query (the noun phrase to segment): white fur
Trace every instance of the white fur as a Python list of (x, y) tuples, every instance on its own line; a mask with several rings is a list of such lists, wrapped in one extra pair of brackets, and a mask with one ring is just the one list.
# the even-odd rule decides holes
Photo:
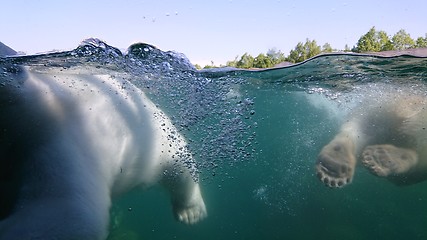
[(427, 180), (427, 155), (426, 146), (427, 142), (426, 123), (427, 112), (425, 108), (426, 104), (426, 96), (406, 88), (392, 85), (388, 86), (384, 85), (380, 89), (371, 88), (363, 95), (356, 95), (361, 104), (352, 110), (336, 136), (326, 145), (322, 149), (317, 158), (316, 169), (318, 178), (326, 185), (333, 188), (340, 188), (352, 182), (357, 162), (361, 162), (371, 173), (377, 176), (386, 178), (397, 185), (408, 185)]
[(111, 196), (123, 193), (135, 187), (148, 187), (160, 182), (170, 190), (175, 215), (178, 220), (191, 224), (199, 221), (207, 215), (205, 205), (198, 185), (195, 180), (195, 164), (191, 155), (187, 150), (185, 141), (172, 124), (167, 116), (148, 99), (143, 92), (128, 81), (121, 78), (107, 75), (93, 75), (89, 72), (51, 71), (25, 68), (21, 73), (9, 75), (13, 81), (0, 89), (0, 126), (3, 131), (0, 136), (0, 157), (2, 162), (15, 162), (20, 163), (18, 180), (10, 183), (14, 187), (19, 187), (16, 202), (10, 215), (0, 222), (0, 239), (106, 239), (109, 219), (108, 214), (111, 203)]

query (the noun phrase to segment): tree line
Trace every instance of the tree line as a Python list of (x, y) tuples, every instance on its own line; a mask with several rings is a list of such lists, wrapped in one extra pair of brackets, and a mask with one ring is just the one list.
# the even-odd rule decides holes
[[(419, 37), (415, 39), (411, 38), (410, 34), (403, 29), (400, 30), (392, 36), (390, 36), (384, 31), (377, 31), (373, 26), (368, 32), (360, 37), (355, 46), (350, 49), (348, 45), (345, 45), (344, 49), (334, 49), (328, 42), (321, 46), (314, 40), (307, 39), (304, 43), (300, 42), (290, 51), (288, 57), (281, 51), (274, 48), (268, 50), (265, 54), (261, 53), (254, 57), (247, 53), (245, 53), (241, 56), (236, 56), (234, 60), (227, 62), (225, 66), (231, 67), (248, 69), (251, 68), (268, 68), (284, 62), (298, 63), (322, 53), (337, 52), (353, 52), (357, 53), (386, 51), (393, 50), (402, 50), (414, 48), (427, 48), (427, 34), (423, 37)], [(203, 68), (212, 68), (216, 67), (212, 61), (212, 65), (207, 65)], [(196, 63), (195, 68), (202, 69)]]

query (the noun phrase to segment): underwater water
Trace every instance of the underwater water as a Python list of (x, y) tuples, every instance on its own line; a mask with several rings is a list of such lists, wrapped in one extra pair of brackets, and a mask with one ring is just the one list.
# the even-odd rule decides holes
[(227, 69), (197, 71), (182, 54), (162, 51), (146, 44), (137, 44), (130, 46), (126, 54), (95, 39), (89, 39), (73, 51), (21, 57), (0, 58), (0, 64), (9, 67), (25, 65), (41, 69), (58, 68), (64, 71), (89, 71), (123, 77), (142, 90), (162, 109), (166, 112), (186, 138), (199, 166), (201, 187), (208, 210), (208, 218), (193, 226), (181, 225), (172, 216), (170, 203), (166, 191), (157, 186), (143, 192), (137, 189), (115, 200), (111, 212), (110, 239), (393, 239), (427, 239), (427, 181), (408, 186), (397, 186), (384, 179), (374, 176), (361, 166), (357, 169), (352, 183), (340, 189), (330, 189), (317, 179), (315, 171), (316, 158), (323, 146), (329, 142), (338, 131), (347, 114), (366, 98), (378, 99), (392, 91), (414, 93), (427, 96), (427, 58), (410, 56), (382, 57), (365, 55), (339, 54), (320, 56), (291, 67), (263, 70), (249, 70)]

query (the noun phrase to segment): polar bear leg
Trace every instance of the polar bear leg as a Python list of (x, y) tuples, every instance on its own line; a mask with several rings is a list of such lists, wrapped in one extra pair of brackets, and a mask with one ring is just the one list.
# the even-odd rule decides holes
[(403, 148), (399, 148), (392, 145), (372, 145), (366, 147), (363, 154), (362, 162), (366, 168), (370, 170), (373, 174), (382, 177), (393, 176), (403, 174), (407, 172), (414, 166), (418, 163), (418, 154), (413, 150)]
[(355, 154), (354, 149), (354, 143), (348, 138), (341, 135), (336, 136), (329, 144), (324, 147), (318, 156), (317, 160), (316, 169), (318, 178), (323, 182), (326, 186), (334, 188), (339, 188), (351, 182), (354, 174), (356, 162)]

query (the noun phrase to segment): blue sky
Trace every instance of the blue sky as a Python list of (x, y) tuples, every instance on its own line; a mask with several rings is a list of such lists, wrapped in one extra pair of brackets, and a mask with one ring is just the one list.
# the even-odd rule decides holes
[(163, 50), (174, 50), (184, 53), (192, 62), (202, 65), (208, 64), (212, 61), (216, 64), (222, 64), (246, 52), (256, 55), (274, 47), (288, 55), (289, 51), (307, 38), (316, 40), (319, 45), (329, 42), (333, 48), (343, 49), (346, 43), (351, 47), (356, 44), (357, 40), (373, 26), (378, 30), (385, 30), (390, 36), (403, 28), (414, 38), (427, 35), (427, 0), (387, 1), (364, 0), (354, 1), (303, 1), (265, 0), (261, 1), (243, 0), (191, 0), (109, 1), (75, 0), (71, 1), (49, 0), (37, 0), (31, 1), (15, 0), (0, 2), (0, 41), (15, 49), (29, 54), (54, 50), (67, 50), (75, 48), (84, 38), (97, 37), (118, 48), (125, 49), (131, 44), (137, 42), (147, 42)]

